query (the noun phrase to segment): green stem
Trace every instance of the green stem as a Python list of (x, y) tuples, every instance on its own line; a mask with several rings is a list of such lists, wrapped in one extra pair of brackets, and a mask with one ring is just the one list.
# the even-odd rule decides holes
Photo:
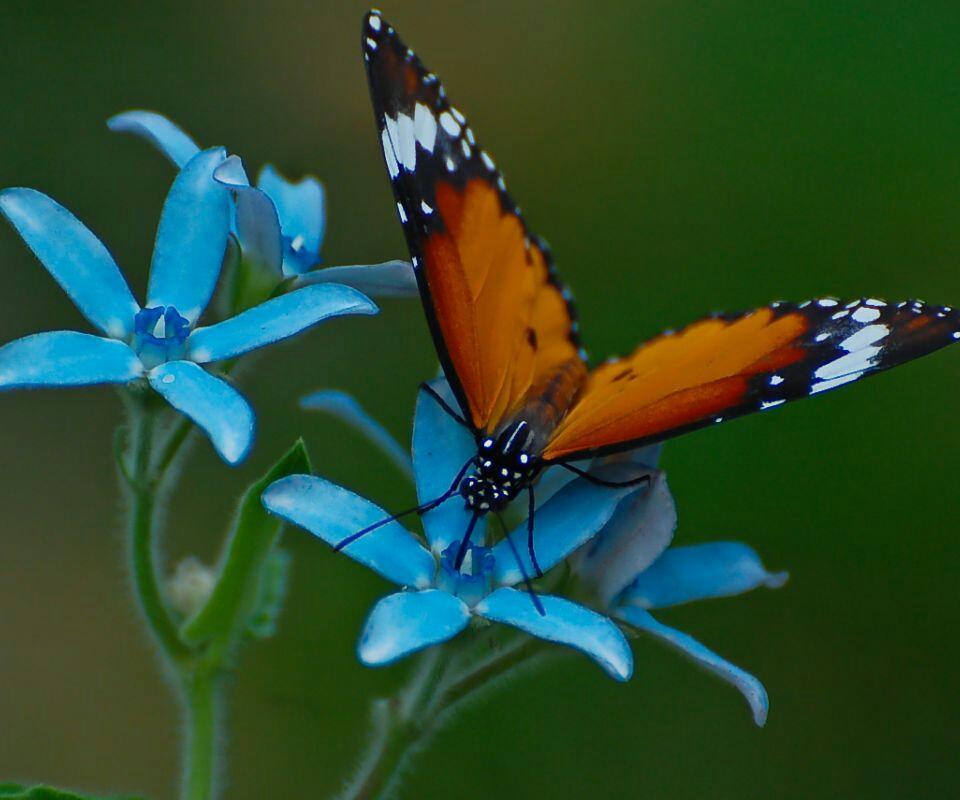
[(450, 674), (453, 660), (449, 653), (440, 654), (441, 647), (426, 652), (420, 666), (404, 689), (392, 698), (376, 700), (373, 707), (373, 723), (374, 735), (356, 775), (338, 800), (374, 800), (391, 796), (404, 770), (415, 756), (425, 748), (456, 710), (474, 698), (493, 681), (543, 652), (544, 644), (539, 640), (525, 638), (502, 649), (493, 655), (472, 664), (461, 671)]
[(214, 796), (216, 753), (218, 733), (218, 698), (219, 680), (217, 670), (195, 669), (184, 673), (181, 680), (186, 720), (186, 735), (184, 745), (184, 769), (181, 794), (182, 800), (208, 800)]
[(156, 422), (156, 411), (144, 401), (136, 410), (132, 465), (126, 468), (130, 471), (132, 499), (129, 521), (129, 536), (133, 577), (137, 597), (146, 620), (166, 656), (176, 662), (189, 655), (189, 651), (179, 638), (176, 628), (161, 593), (155, 564), (154, 539), (156, 484), (150, 465)]

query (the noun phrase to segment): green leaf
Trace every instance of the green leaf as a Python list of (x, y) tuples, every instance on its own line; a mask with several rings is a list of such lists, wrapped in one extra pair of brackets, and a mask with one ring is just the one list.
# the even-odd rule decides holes
[(274, 635), (286, 596), (292, 562), (291, 553), (277, 548), (273, 551), (264, 567), (255, 609), (247, 623), (247, 632), (254, 638), (265, 639)]
[(75, 792), (56, 789), (46, 786), (38, 786), (28, 787), (23, 785), (10, 783), (0, 783), (0, 798), (7, 800), (138, 800), (131, 796), (112, 796), (108, 797), (79, 794)]
[(222, 558), (220, 573), (212, 593), (205, 606), (193, 617), (185, 622), (180, 631), (182, 639), (190, 646), (214, 640), (225, 650), (231, 647), (245, 631), (248, 622), (258, 609), (258, 602), (265, 593), (261, 588), (272, 551), (281, 531), (282, 523), (275, 517), (267, 514), (261, 503), (261, 493), (273, 482), (288, 475), (312, 472), (304, 441), (299, 441), (259, 480), (249, 487), (243, 497), (234, 527)]

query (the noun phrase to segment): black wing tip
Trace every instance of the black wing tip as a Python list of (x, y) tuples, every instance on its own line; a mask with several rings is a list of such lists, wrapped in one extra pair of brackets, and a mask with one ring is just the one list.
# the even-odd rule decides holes
[(380, 10), (374, 8), (368, 11), (363, 17), (361, 34), (363, 51), (368, 54), (375, 52), (386, 37), (394, 35), (394, 29), (383, 16)]

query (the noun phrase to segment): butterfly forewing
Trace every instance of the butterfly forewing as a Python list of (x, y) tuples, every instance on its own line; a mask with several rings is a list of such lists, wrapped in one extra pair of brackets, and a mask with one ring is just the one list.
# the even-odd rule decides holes
[(364, 20), (363, 49), (382, 149), (438, 353), (463, 411), (477, 430), (490, 432), (522, 407), (526, 399), (570, 363), (583, 368), (569, 294), (557, 279), (547, 247), (529, 233), (490, 155), (482, 148), (464, 115), (451, 105), (440, 82), (403, 43), (380, 14), (372, 11)]
[(626, 358), (611, 361), (593, 371), (571, 410), (554, 433), (543, 454), (545, 461), (567, 460), (594, 453), (613, 452), (649, 442), (660, 441), (694, 429), (833, 389), (921, 356), (960, 339), (960, 314), (954, 309), (912, 301), (894, 305), (870, 298), (845, 304), (829, 298), (796, 305), (780, 303), (743, 314), (712, 317), (647, 342)]

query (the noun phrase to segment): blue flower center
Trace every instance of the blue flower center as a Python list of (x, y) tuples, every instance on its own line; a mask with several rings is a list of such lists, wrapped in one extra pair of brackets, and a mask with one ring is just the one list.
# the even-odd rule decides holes
[(168, 361), (180, 359), (184, 354), (186, 340), (190, 333), (190, 323), (172, 306), (158, 306), (142, 309), (135, 318), (134, 348), (147, 368), (152, 368)]
[(490, 549), (482, 546), (469, 545), (459, 571), (454, 567), (460, 546), (460, 542), (455, 542), (445, 549), (440, 556), (440, 566), (437, 582), (438, 588), (458, 597), (468, 605), (473, 606), (490, 593), (492, 573), (495, 563), (495, 557)]
[(284, 266), (290, 271), (297, 275), (306, 273), (319, 263), (319, 254), (308, 249), (305, 244), (304, 237), (299, 235), (292, 238), (284, 235), (282, 236), (284, 247)]

